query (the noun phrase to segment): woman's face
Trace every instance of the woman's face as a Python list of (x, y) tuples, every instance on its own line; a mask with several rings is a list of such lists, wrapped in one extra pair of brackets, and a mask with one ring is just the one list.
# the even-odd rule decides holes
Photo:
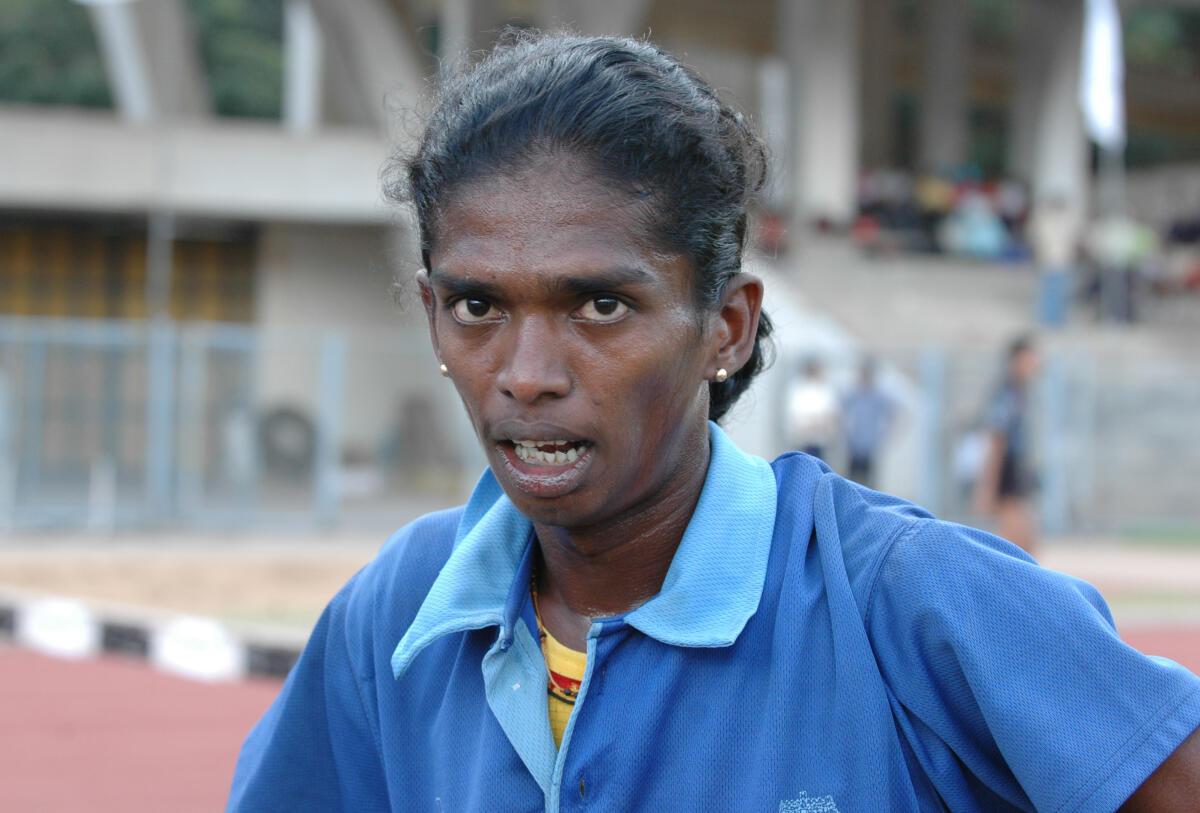
[(609, 190), (570, 161), (541, 164), (519, 175), (487, 178), (456, 192), (438, 217), (428, 273), (418, 275), (435, 348), (459, 392), (497, 478), (517, 507), (534, 521), (564, 527), (585, 527), (632, 516), (706, 462), (707, 378), (713, 376), (717, 354), (710, 317), (694, 304), (691, 264), (680, 255), (656, 250), (643, 235), (634, 200)]

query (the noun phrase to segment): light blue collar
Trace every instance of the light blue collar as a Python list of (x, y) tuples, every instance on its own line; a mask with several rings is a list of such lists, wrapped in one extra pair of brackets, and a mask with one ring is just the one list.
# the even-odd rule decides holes
[[(715, 423), (710, 423), (710, 463), (700, 498), (658, 595), (625, 616), (626, 623), (665, 644), (690, 647), (722, 647), (732, 645), (760, 603), (774, 526), (777, 496), (773, 472), (765, 460), (742, 453)], [(443, 635), (494, 626), (500, 627), (498, 643), (503, 650), (511, 642), (514, 625), (519, 622), (519, 603), (528, 575), (527, 555), (533, 526), (503, 494), (490, 470), (482, 476), (464, 512), (455, 547), (410, 626), (393, 653), (392, 668), (398, 679), (421, 650)]]

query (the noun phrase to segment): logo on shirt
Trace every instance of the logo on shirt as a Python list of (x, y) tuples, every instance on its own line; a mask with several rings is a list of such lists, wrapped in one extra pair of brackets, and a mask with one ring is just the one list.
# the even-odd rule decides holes
[(811, 797), (803, 790), (796, 799), (781, 801), (777, 813), (840, 813), (831, 795), (816, 797)]

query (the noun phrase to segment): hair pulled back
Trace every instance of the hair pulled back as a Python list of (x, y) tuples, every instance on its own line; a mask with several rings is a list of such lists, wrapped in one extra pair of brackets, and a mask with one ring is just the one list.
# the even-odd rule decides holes
[[(710, 85), (676, 59), (648, 42), (624, 38), (522, 32), (507, 34), (490, 56), (446, 82), (424, 129), (415, 154), (394, 159), (385, 174), (385, 193), (393, 201), (409, 201), (415, 206), (424, 266), (436, 240), (437, 212), (465, 182), (511, 171), (541, 156), (561, 151), (585, 159), (603, 183), (645, 201), (646, 225), (656, 242), (689, 258), (695, 270), (694, 289), (699, 308), (717, 308), (730, 278), (740, 271), (747, 234), (747, 208), (766, 178), (766, 148), (739, 112), (722, 103)], [(711, 382), (709, 418), (720, 421), (765, 365), (772, 326), (765, 313), (760, 318), (753, 353), (745, 366), (722, 383)]]

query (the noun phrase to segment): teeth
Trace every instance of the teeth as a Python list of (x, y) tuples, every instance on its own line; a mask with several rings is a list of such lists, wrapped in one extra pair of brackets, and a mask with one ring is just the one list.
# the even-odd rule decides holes
[[(513, 439), (514, 450), (518, 458), (524, 462), (545, 465), (555, 465), (560, 466), (570, 464), (578, 460), (584, 449), (584, 444), (572, 445), (568, 440), (538, 441)], [(543, 451), (542, 447), (566, 447), (565, 449), (557, 448), (550, 451)]]

